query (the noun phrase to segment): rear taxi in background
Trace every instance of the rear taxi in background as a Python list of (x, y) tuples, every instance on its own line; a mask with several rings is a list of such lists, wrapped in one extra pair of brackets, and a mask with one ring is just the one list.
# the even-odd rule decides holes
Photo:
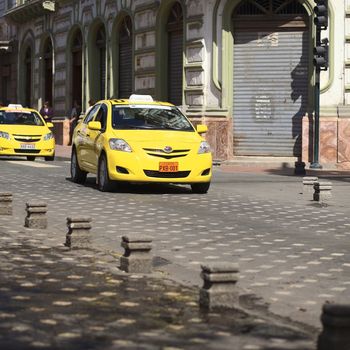
[(114, 181), (122, 181), (144, 183), (166, 183), (189, 184), (195, 193), (206, 193), (209, 188), (212, 175), (212, 157), (209, 145), (201, 135), (207, 131), (207, 126), (199, 125), (195, 128), (179, 109), (170, 103), (153, 101), (152, 97), (148, 95), (131, 95), (129, 99), (117, 100), (106, 100), (96, 103), (74, 130), (71, 160), (71, 177), (74, 182), (84, 183), (88, 172), (96, 174), (99, 191), (109, 191)]
[(26, 156), (28, 160), (35, 160), (36, 157), (43, 157), (48, 161), (54, 160), (55, 141), (54, 136), (49, 128), (53, 127), (53, 123), (46, 123), (39, 113), (35, 109), (23, 108), (21, 105), (13, 104), (6, 107), (0, 107), (0, 156)]

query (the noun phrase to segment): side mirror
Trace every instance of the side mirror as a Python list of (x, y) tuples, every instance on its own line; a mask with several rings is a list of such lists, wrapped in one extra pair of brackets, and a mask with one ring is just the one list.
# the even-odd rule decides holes
[(92, 121), (88, 123), (88, 129), (93, 130), (101, 130), (101, 123), (97, 121)]
[(205, 133), (209, 130), (208, 129), (207, 125), (200, 124), (196, 126), (196, 129), (199, 134)]
[(51, 122), (47, 122), (46, 124), (48, 128), (53, 128), (54, 126), (55, 125)]

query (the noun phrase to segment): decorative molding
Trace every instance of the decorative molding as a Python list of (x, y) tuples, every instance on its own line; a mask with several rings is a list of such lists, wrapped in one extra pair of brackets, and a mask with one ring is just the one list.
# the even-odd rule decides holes
[(201, 62), (200, 63), (194, 62), (196, 63), (188, 63), (184, 64), (184, 69), (193, 69), (200, 70), (204, 71), (204, 68)]
[(147, 4), (139, 4), (135, 6), (135, 14), (139, 12), (143, 12), (147, 10), (158, 10), (158, 9), (160, 5), (160, 1), (153, 1)]
[(134, 50), (134, 55), (136, 56), (140, 55), (154, 53), (155, 55), (155, 48), (153, 47), (149, 47), (145, 48), (139, 49)]
[(45, 14), (54, 13), (56, 10), (55, 2), (53, 1), (32, 0), (24, 3), (25, 4), (18, 5), (14, 7), (5, 12), (4, 17), (21, 24), (45, 15)]
[(153, 25), (154, 26), (144, 27), (140, 29), (135, 29), (135, 32), (134, 30), (135, 35), (140, 34), (146, 33), (149, 32), (154, 32), (156, 29), (157, 28)]
[(345, 118), (349, 119), (350, 117), (350, 106), (346, 105), (339, 105), (337, 108), (338, 117), (341, 118)]

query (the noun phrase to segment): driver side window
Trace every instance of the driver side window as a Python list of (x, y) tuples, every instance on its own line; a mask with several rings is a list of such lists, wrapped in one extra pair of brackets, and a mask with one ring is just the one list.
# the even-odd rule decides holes
[(102, 104), (101, 107), (97, 113), (95, 119), (93, 120), (98, 121), (101, 123), (101, 130), (104, 131), (105, 131), (106, 127), (107, 116), (107, 112), (108, 110), (106, 105), (104, 104)]
[(94, 117), (96, 113), (100, 106), (101, 105), (97, 105), (93, 106), (86, 116), (83, 122), (84, 124), (88, 124)]

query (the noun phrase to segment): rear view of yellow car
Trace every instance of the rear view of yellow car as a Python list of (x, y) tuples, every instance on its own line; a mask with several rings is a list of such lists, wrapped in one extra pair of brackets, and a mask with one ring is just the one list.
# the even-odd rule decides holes
[(24, 108), (18, 104), (5, 107), (0, 107), (0, 156), (26, 156), (28, 160), (35, 160), (36, 157), (43, 157), (48, 161), (54, 160), (55, 143), (54, 136), (49, 128), (54, 126), (52, 123), (46, 123), (38, 112), (34, 109)]
[(106, 100), (96, 103), (74, 130), (71, 160), (71, 177), (74, 182), (84, 183), (88, 172), (96, 174), (99, 191), (109, 191), (113, 183), (120, 181), (144, 183), (164, 183), (189, 184), (195, 193), (206, 193), (209, 188), (212, 175), (212, 157), (209, 145), (200, 135), (208, 130), (205, 125), (199, 125), (195, 128), (178, 108), (169, 103), (153, 101), (152, 97), (148, 95), (131, 95), (129, 99), (117, 100)]

